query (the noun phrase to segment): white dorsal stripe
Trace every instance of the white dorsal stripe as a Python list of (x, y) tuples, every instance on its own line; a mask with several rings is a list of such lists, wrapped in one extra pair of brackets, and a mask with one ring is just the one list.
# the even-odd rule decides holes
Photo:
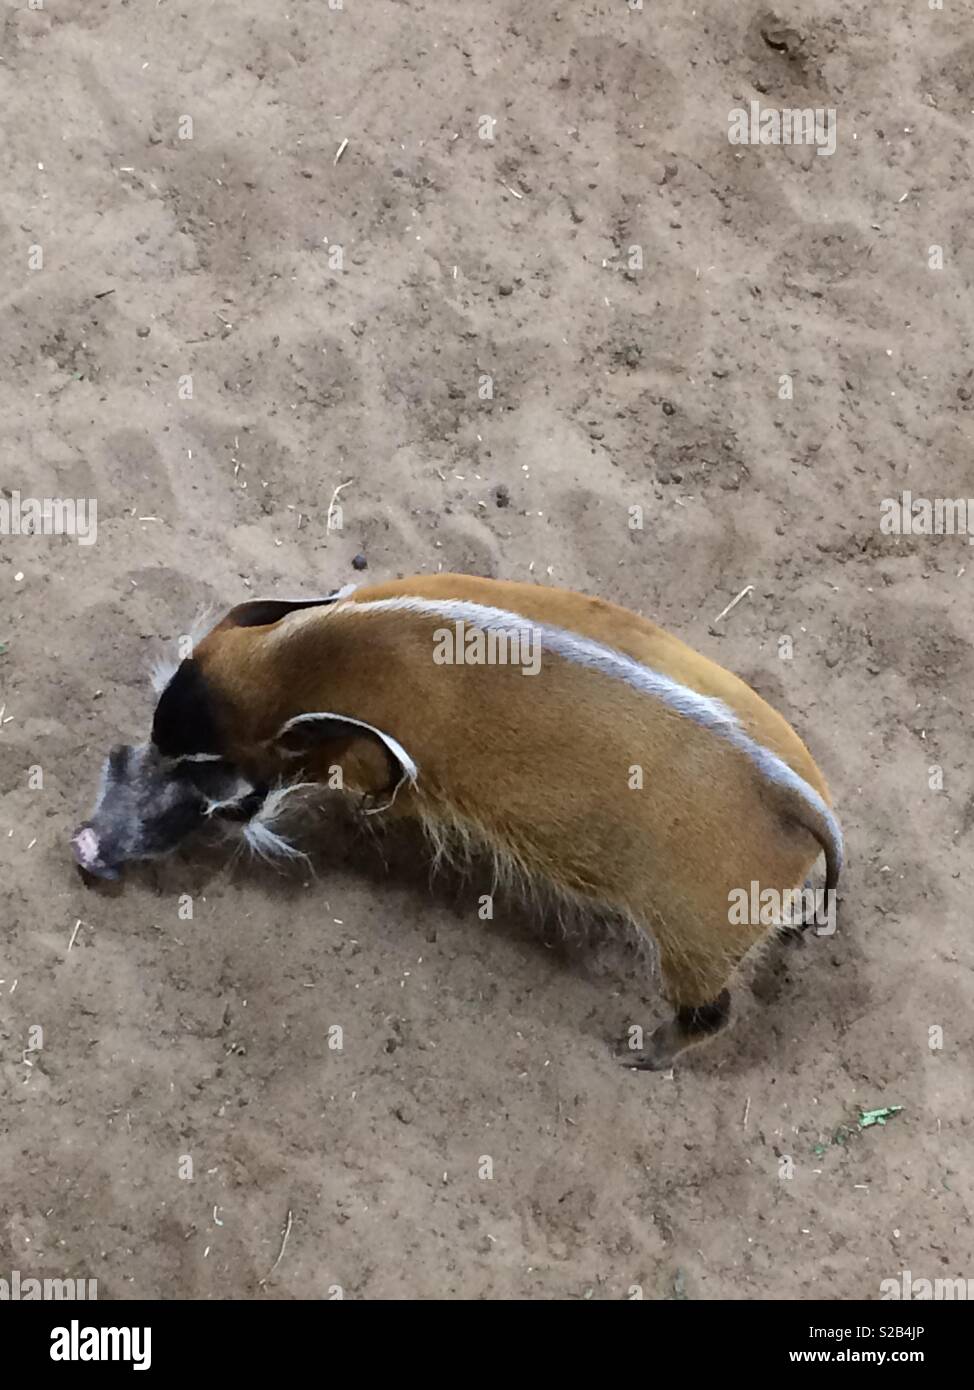
[(535, 622), (521, 614), (465, 600), (438, 600), (415, 596), (401, 596), (395, 598), (340, 604), (328, 611), (335, 616), (346, 613), (395, 612), (423, 614), (448, 620), (467, 622), (486, 631), (493, 629), (537, 634), (542, 649), (616, 679), (665, 704), (668, 708), (724, 739), (745, 754), (768, 780), (796, 792), (824, 821), (833, 843), (837, 865), (842, 861), (842, 834), (836, 817), (821, 795), (780, 757), (747, 734), (735, 713), (722, 700), (707, 697), (612, 648), (561, 627)]

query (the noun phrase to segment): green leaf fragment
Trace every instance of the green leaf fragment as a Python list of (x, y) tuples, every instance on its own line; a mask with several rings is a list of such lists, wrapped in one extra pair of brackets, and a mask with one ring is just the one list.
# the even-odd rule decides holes
[(860, 1110), (859, 1126), (860, 1130), (876, 1125), (884, 1126), (889, 1118), (903, 1110), (902, 1106), (897, 1105), (866, 1111)]

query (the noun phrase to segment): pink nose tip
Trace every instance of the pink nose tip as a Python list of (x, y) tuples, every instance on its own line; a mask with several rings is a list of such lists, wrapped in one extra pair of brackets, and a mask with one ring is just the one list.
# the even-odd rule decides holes
[(76, 832), (72, 840), (72, 845), (75, 856), (79, 864), (90, 871), (98, 861), (99, 847), (98, 837), (92, 828), (88, 826), (84, 826)]
[(97, 877), (111, 880), (119, 878), (118, 871), (110, 865), (103, 863), (100, 857), (100, 843), (96, 832), (89, 826), (82, 826), (72, 838), (72, 849), (78, 865), (87, 873)]

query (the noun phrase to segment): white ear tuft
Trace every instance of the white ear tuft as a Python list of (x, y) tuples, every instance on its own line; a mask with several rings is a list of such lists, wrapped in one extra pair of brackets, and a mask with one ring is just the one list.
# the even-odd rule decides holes
[(195, 617), (190, 629), (189, 636), (192, 650), (206, 637), (216, 624), (218, 617), (218, 613), (214, 604), (208, 604), (197, 609)]
[(153, 690), (158, 695), (162, 694), (178, 670), (178, 663), (168, 659), (160, 659), (153, 663), (150, 672), (150, 677)]

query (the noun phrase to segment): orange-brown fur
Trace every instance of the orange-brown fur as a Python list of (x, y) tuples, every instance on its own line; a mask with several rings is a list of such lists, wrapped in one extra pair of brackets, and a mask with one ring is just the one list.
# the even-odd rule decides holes
[[(303, 774), (324, 781), (331, 766), (341, 765), (347, 786), (382, 798), (398, 780), (386, 750), (368, 735), (338, 739), (295, 758), (284, 757), (273, 739), (288, 718), (310, 711), (330, 711), (366, 722), (393, 736), (419, 765), (418, 783), (399, 787), (393, 810), (449, 832), (458, 830), (569, 898), (615, 909), (656, 938), (666, 993), (678, 1009), (696, 1009), (716, 1001), (744, 956), (768, 931), (758, 925), (733, 925), (728, 918), (729, 893), (753, 882), (782, 891), (801, 886), (821, 850), (812, 833), (782, 814), (781, 802), (746, 755), (708, 730), (621, 681), (545, 652), (538, 676), (526, 676), (515, 666), (434, 665), (433, 634), (445, 620), (427, 614), (358, 612), (364, 602), (406, 595), (470, 600), (588, 636), (730, 707), (753, 738), (779, 755), (828, 801), (828, 787), (804, 745), (785, 720), (736, 677), (644, 619), (612, 604), (561, 590), (450, 574), (398, 580), (359, 590), (339, 605), (302, 610), (263, 627), (236, 627), (232, 613), (197, 647), (196, 658), (216, 699), (230, 757), (263, 779)], [(688, 1041), (671, 1024), (659, 1041), (662, 1065)], [(630, 768), (642, 767), (643, 789), (630, 789)]]

